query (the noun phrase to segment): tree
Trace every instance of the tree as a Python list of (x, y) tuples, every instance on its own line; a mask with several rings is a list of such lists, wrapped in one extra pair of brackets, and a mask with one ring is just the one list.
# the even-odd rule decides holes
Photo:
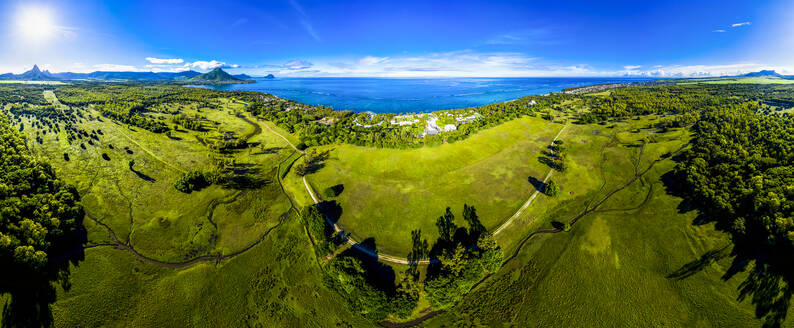
[(481, 237), (478, 241), (477, 246), (481, 263), (483, 267), (487, 272), (492, 273), (496, 272), (502, 264), (503, 254), (500, 247), (492, 235), (487, 235)]
[(294, 167), (295, 172), (297, 175), (302, 177), (306, 175), (306, 165), (302, 163), (297, 163), (299, 164), (295, 164)]
[(549, 195), (547, 196), (553, 197), (557, 196), (559, 192), (559, 188), (557, 184), (552, 180), (549, 181), (549, 182), (544, 185), (544, 191), (543, 189), (544, 194)]
[(50, 301), (45, 295), (54, 295), (55, 291), (50, 282), (58, 281), (63, 284), (67, 282), (70, 260), (76, 261), (72, 254), (79, 255), (84, 243), (83, 210), (77, 190), (59, 179), (50, 164), (31, 155), (22, 136), (13, 128), (5, 115), (0, 114), (0, 269), (0, 294), (10, 293), (11, 299), (3, 316), (4, 323), (11, 326), (48, 325), (47, 318), (42, 318)]
[(361, 261), (353, 256), (338, 256), (331, 260), (326, 266), (324, 273), (324, 282), (327, 287), (337, 292), (346, 302), (351, 311), (357, 313), (374, 322), (382, 321), (389, 313), (388, 307), (391, 303), (384, 292), (376, 288), (368, 282), (365, 276), (366, 272)]
[(419, 278), (408, 274), (403, 274), (397, 287), (395, 295), (391, 301), (391, 312), (401, 318), (406, 318), (410, 316), (417, 304), (419, 299), (419, 284), (417, 280)]

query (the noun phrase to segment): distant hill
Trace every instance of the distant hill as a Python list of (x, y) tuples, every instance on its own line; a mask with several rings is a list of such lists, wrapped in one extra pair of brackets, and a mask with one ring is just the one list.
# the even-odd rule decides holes
[(742, 75), (744, 77), (782, 77), (784, 76), (780, 74), (773, 70), (762, 70), (758, 72), (753, 72)]
[(276, 77), (272, 74), (269, 74), (263, 78), (267, 79), (273, 79)]
[(0, 80), (16, 80), (39, 81), (62, 80), (77, 80), (79, 79), (92, 80), (185, 80), (202, 74), (192, 70), (178, 72), (129, 72), (107, 71), (99, 71), (88, 73), (76, 73), (70, 72), (52, 73), (47, 70), (41, 71), (36, 64), (32, 69), (21, 74), (16, 74), (10, 73), (0, 74)]
[(72, 72), (56, 73), (52, 75), (62, 79), (81, 79), (104, 80), (185, 80), (200, 75), (201, 73), (191, 70), (178, 72), (161, 72), (157, 73), (153, 72), (121, 72), (99, 71), (88, 73), (70, 73)]
[(9, 73), (0, 75), (0, 79), (11, 80), (39, 81), (47, 81), (58, 80), (60, 79), (52, 75), (53, 74), (46, 70), (42, 72), (37, 65), (34, 65), (32, 69), (21, 74), (15, 74)]
[(231, 75), (234, 77), (241, 80), (248, 80), (252, 79), (252, 77), (248, 75), (244, 74), (237, 74), (235, 75)]
[(240, 79), (231, 75), (220, 68), (216, 68), (211, 71), (207, 73), (195, 76), (187, 80), (187, 82), (194, 83), (226, 84), (227, 83), (253, 83), (253, 80), (245, 79)]

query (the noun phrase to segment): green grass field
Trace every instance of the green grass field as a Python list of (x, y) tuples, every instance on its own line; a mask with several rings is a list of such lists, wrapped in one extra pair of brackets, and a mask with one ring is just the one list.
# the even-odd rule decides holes
[[(536, 159), (563, 126), (537, 118), (528, 117), (515, 120), (481, 132), (464, 141), (439, 146), (408, 150), (378, 149), (345, 145), (336, 145), (321, 148), (317, 151), (331, 151), (323, 169), (306, 177), (320, 196), (326, 188), (341, 184), (345, 190), (335, 199), (342, 207), (341, 225), (359, 239), (372, 238), (386, 252), (405, 256), (410, 251), (411, 243), (410, 231), (417, 228), (432, 241), (438, 236), (434, 221), (444, 213), (446, 207), (451, 207), (456, 216), (460, 216), (464, 203), (476, 208), (482, 222), (487, 228), (493, 228), (512, 215), (535, 190), (528, 177), (542, 178), (549, 169)], [(457, 225), (465, 225), (461, 217)]]
[[(739, 287), (746, 274), (741, 274), (723, 282), (721, 278), (730, 264), (730, 241), (727, 235), (714, 230), (713, 225), (694, 226), (695, 212), (681, 213), (678, 208), (681, 199), (668, 194), (660, 177), (674, 166), (673, 160), (667, 159), (657, 163), (642, 177), (607, 199), (597, 210), (582, 217), (568, 233), (533, 236), (504, 267), (470, 294), (454, 309), (427, 322), (428, 326), (508, 325), (537, 327), (628, 326), (744, 327), (760, 325), (750, 301), (738, 302)], [(585, 209), (584, 202), (602, 199), (610, 192), (632, 180), (635, 175), (634, 162), (641, 171), (663, 154), (677, 148), (686, 141), (686, 129), (656, 135), (657, 142), (647, 144), (640, 154), (632, 144), (650, 134), (650, 129), (637, 132), (616, 132), (613, 144), (570, 151), (575, 153), (596, 155), (600, 152), (604, 160), (603, 173), (599, 176), (597, 166), (587, 169), (604, 187), (588, 194), (585, 199), (572, 197), (556, 205), (537, 203), (538, 208), (547, 207), (545, 220), (568, 220)], [(688, 270), (681, 270), (689, 263), (694, 263), (710, 251), (719, 251), (720, 257), (714, 262)], [(597, 126), (583, 126), (581, 132), (568, 145), (586, 140), (598, 144), (600, 138), (591, 136)], [(578, 178), (561, 183), (562, 189), (591, 185), (595, 183)], [(507, 247), (506, 257), (512, 255), (516, 248)], [(576, 174), (576, 169), (561, 175)], [(642, 124), (637, 121), (622, 124)]]
[[(319, 170), (306, 176), (316, 194), (341, 205), (340, 225), (358, 240), (372, 238), (383, 253), (404, 257), (411, 249), (411, 231), (419, 229), (431, 245), (438, 235), (435, 220), (450, 206), (460, 226), (466, 226), (461, 213), (464, 204), (473, 205), (489, 232), (501, 226), (525, 203), (551, 168), (541, 160), (552, 139), (565, 127), (559, 137), (567, 151), (567, 169), (551, 176), (561, 189), (556, 198), (540, 194), (496, 236), (507, 261), (502, 269), (482, 282), (455, 307), (421, 324), (431, 327), (458, 326), (634, 326), (739, 327), (760, 325), (751, 300), (737, 301), (745, 272), (723, 282), (722, 276), (731, 263), (729, 238), (711, 225), (693, 225), (696, 213), (679, 211), (681, 199), (669, 194), (662, 178), (675, 164), (671, 156), (691, 139), (688, 128), (660, 130), (652, 126), (663, 117), (653, 115), (594, 124), (562, 123), (567, 117), (558, 114), (558, 122), (525, 116), (482, 131), (463, 141), (438, 146), (404, 150), (339, 145), (323, 146), (311, 151), (329, 154)], [(300, 177), (289, 167), (305, 155), (294, 148), (300, 139), (273, 124), (242, 113), (245, 105), (222, 97), (214, 110), (193, 104), (166, 104), (149, 114), (169, 123), (174, 111), (201, 119), (201, 132), (180, 127), (167, 136), (105, 119), (92, 106), (80, 108), (79, 129), (100, 132), (97, 139), (82, 138), (68, 144), (65, 133), (35, 126), (35, 120), (21, 118), (32, 151), (50, 161), (59, 177), (77, 187), (85, 207), (89, 246), (84, 260), (72, 268), (69, 288), (59, 288), (56, 302), (51, 305), (56, 326), (193, 327), (285, 326), (350, 327), (375, 326), (347, 310), (342, 298), (322, 286), (321, 259), (316, 259), (306, 230), (292, 208), (313, 203)], [(266, 182), (251, 188), (210, 187), (190, 193), (177, 192), (172, 183), (186, 171), (210, 169), (217, 154), (204, 144), (221, 137), (226, 131), (256, 146), (225, 155)], [(569, 232), (529, 236), (533, 232), (582, 215)], [(432, 310), (422, 290), (417, 308), (406, 321), (421, 317)], [(345, 188), (337, 197), (323, 197), (325, 188), (341, 185)], [(45, 92), (44, 97), (64, 110), (55, 93)], [(408, 266), (392, 265), (394, 272), (404, 272)]]
[[(198, 327), (247, 326), (264, 327), (301, 325), (307, 317), (317, 318), (317, 326), (369, 326), (365, 320), (349, 313), (335, 294), (321, 287), (321, 272), (302, 226), (279, 183), (279, 175), (300, 155), (286, 142), (251, 116), (247, 122), (236, 115), (244, 106), (222, 99), (220, 111), (175, 104), (169, 109), (190, 115), (198, 114), (205, 118), (205, 131), (176, 130), (169, 137), (111, 121), (89, 107), (78, 109), (83, 116), (76, 125), (84, 131), (100, 130), (99, 140), (80, 139), (68, 144), (65, 132), (43, 134), (41, 143), (35, 142), (35, 135), (49, 129), (33, 127), (35, 119), (21, 118), (33, 152), (47, 158), (61, 178), (77, 187), (87, 214), (88, 246), (84, 260), (72, 268), (69, 289), (58, 288), (58, 301), (51, 306), (57, 327), (94, 326), (185, 326)], [(264, 146), (241, 150), (229, 155), (238, 163), (267, 179), (266, 184), (250, 189), (236, 189), (214, 186), (187, 194), (177, 191), (172, 184), (183, 172), (211, 168), (213, 153), (199, 140), (211, 138), (218, 129), (249, 137), (247, 142)], [(203, 256), (228, 256), (222, 261), (211, 260), (179, 264)], [(119, 243), (133, 247), (139, 256), (123, 248), (107, 245), (116, 243), (107, 228), (112, 230)], [(45, 98), (64, 109), (53, 92), (45, 92)], [(129, 168), (128, 160), (135, 160), (134, 171)]]
[[(255, 127), (232, 114), (237, 105), (225, 103), (225, 110), (202, 111), (213, 128), (232, 132), (238, 135), (251, 135), (249, 142), (262, 143), (273, 149), (264, 154), (258, 149), (243, 150), (234, 155), (235, 160), (250, 166), (268, 180), (263, 187), (253, 190), (234, 190), (214, 185), (202, 191), (188, 194), (177, 191), (173, 186), (174, 181), (184, 172), (211, 168), (211, 150), (200, 142), (198, 138), (205, 138), (214, 131), (197, 132), (180, 129), (169, 137), (144, 130), (119, 124), (107, 119), (96, 119), (100, 114), (90, 108), (81, 109), (85, 117), (79, 124), (80, 128), (88, 131), (101, 130), (100, 140), (77, 140), (70, 145), (66, 141), (65, 133), (45, 135), (42, 144), (34, 143), (34, 151), (46, 156), (61, 177), (78, 188), (88, 215), (109, 227), (122, 242), (131, 244), (141, 254), (161, 261), (178, 262), (204, 255), (232, 253), (249, 245), (268, 229), (276, 224), (281, 216), (289, 210), (290, 203), (276, 182), (276, 166), (294, 152), (291, 148), (285, 148), (285, 142), (260, 127)], [(109, 235), (101, 229), (93, 229), (96, 233), (89, 236), (96, 240), (109, 241)], [(181, 108), (181, 113), (196, 114), (197, 108)], [(134, 171), (129, 169), (128, 160), (135, 160)], [(27, 131), (33, 138), (34, 128)], [(52, 94), (48, 92), (47, 97), (55, 101)], [(25, 125), (30, 126), (31, 122), (23, 119)], [(63, 154), (70, 156), (68, 162)]]

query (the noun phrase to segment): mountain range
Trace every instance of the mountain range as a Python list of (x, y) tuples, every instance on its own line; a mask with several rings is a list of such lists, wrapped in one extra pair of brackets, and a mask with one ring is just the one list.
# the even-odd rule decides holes
[[(253, 78), (245, 74), (232, 75), (227, 73), (221, 69), (217, 68), (205, 74), (191, 70), (179, 72), (147, 72), (115, 71), (97, 71), (89, 73), (77, 73), (69, 72), (53, 73), (46, 70), (43, 71), (35, 64), (32, 69), (23, 73), (19, 74), (8, 73), (4, 74), (0, 74), (0, 80), (48, 81), (67, 80), (146, 80), (165, 81), (169, 80), (180, 81), (212, 82), (219, 83), (245, 83)], [(272, 78), (272, 74), (267, 77), (265, 78)]]

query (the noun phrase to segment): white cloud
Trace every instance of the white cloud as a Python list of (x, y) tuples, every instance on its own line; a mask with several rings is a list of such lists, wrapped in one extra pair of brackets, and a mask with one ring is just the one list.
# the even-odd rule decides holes
[(289, 62), (283, 65), (284, 68), (291, 70), (303, 70), (309, 68), (313, 66), (313, 64), (307, 61), (301, 60), (297, 60), (297, 59)]
[(230, 28), (234, 28), (245, 24), (249, 21), (248, 20), (247, 18), (240, 18), (236, 20), (231, 24)]
[(357, 62), (361, 65), (373, 65), (384, 62), (385, 61), (389, 59), (389, 57), (382, 57), (366, 56), (361, 59)]
[(146, 60), (151, 63), (154, 64), (180, 64), (184, 62), (184, 60), (179, 58), (165, 59), (149, 57), (147, 57)]
[(718, 30), (714, 30), (713, 32), (718, 33), (725, 33), (726, 31), (722, 29), (716, 29)]
[(365, 77), (525, 77), (643, 76), (648, 77), (692, 77), (737, 75), (764, 69), (774, 69), (783, 74), (792, 74), (794, 67), (781, 67), (762, 65), (754, 63), (732, 63), (713, 65), (626, 65), (614, 70), (598, 68), (585, 64), (560, 64), (518, 52), (481, 52), (470, 50), (462, 50), (442, 53), (430, 53), (418, 55), (403, 55), (384, 57), (371, 56), (343, 59), (316, 60), (311, 63), (304, 60), (294, 60), (282, 65), (261, 66), (255, 74), (273, 73), (278, 76), (309, 77), (318, 76)]
[(189, 70), (189, 68), (182, 66), (156, 65), (158, 64), (149, 64), (145, 66), (148, 70), (149, 70), (156, 73), (163, 72), (180, 72), (184, 71)]
[(313, 38), (317, 41), (321, 41), (313, 26), (310, 21), (308, 16), (301, 5), (295, 0), (289, 0), (290, 4), (295, 10), (301, 18), (300, 18), (299, 22), (306, 32)]
[(320, 39), (313, 27), (309, 21), (304, 19), (304, 20), (299, 21), (309, 35), (313, 37), (316, 41), (320, 41)]
[(219, 67), (222, 68), (239, 68), (240, 66), (236, 64), (227, 64), (227, 63), (215, 60), (209, 61), (196, 61), (191, 63), (189, 62), (184, 65), (184, 67), (191, 67), (195, 69), (204, 70), (209, 70), (214, 69)]
[(731, 27), (735, 28), (738, 27), (747, 26), (751, 25), (751, 22), (739, 22), (741, 23), (736, 23), (731, 25)]
[(134, 66), (129, 65), (107, 64), (98, 64), (93, 66), (96, 71), (137, 71), (135, 72), (141, 71), (145, 71), (141, 69)]
[(767, 69), (771, 69), (783, 74), (790, 74), (794, 71), (794, 67), (761, 65), (756, 63), (734, 63), (730, 64), (704, 65), (682, 65), (654, 66), (656, 69), (645, 71), (631, 71), (629, 75), (653, 77), (706, 77), (729, 76), (734, 76)]
[(547, 27), (519, 30), (497, 35), (485, 41), (485, 45), (508, 45), (525, 44), (534, 43), (532, 44), (542, 43), (547, 44), (560, 42), (560, 39), (553, 37), (553, 31)]

